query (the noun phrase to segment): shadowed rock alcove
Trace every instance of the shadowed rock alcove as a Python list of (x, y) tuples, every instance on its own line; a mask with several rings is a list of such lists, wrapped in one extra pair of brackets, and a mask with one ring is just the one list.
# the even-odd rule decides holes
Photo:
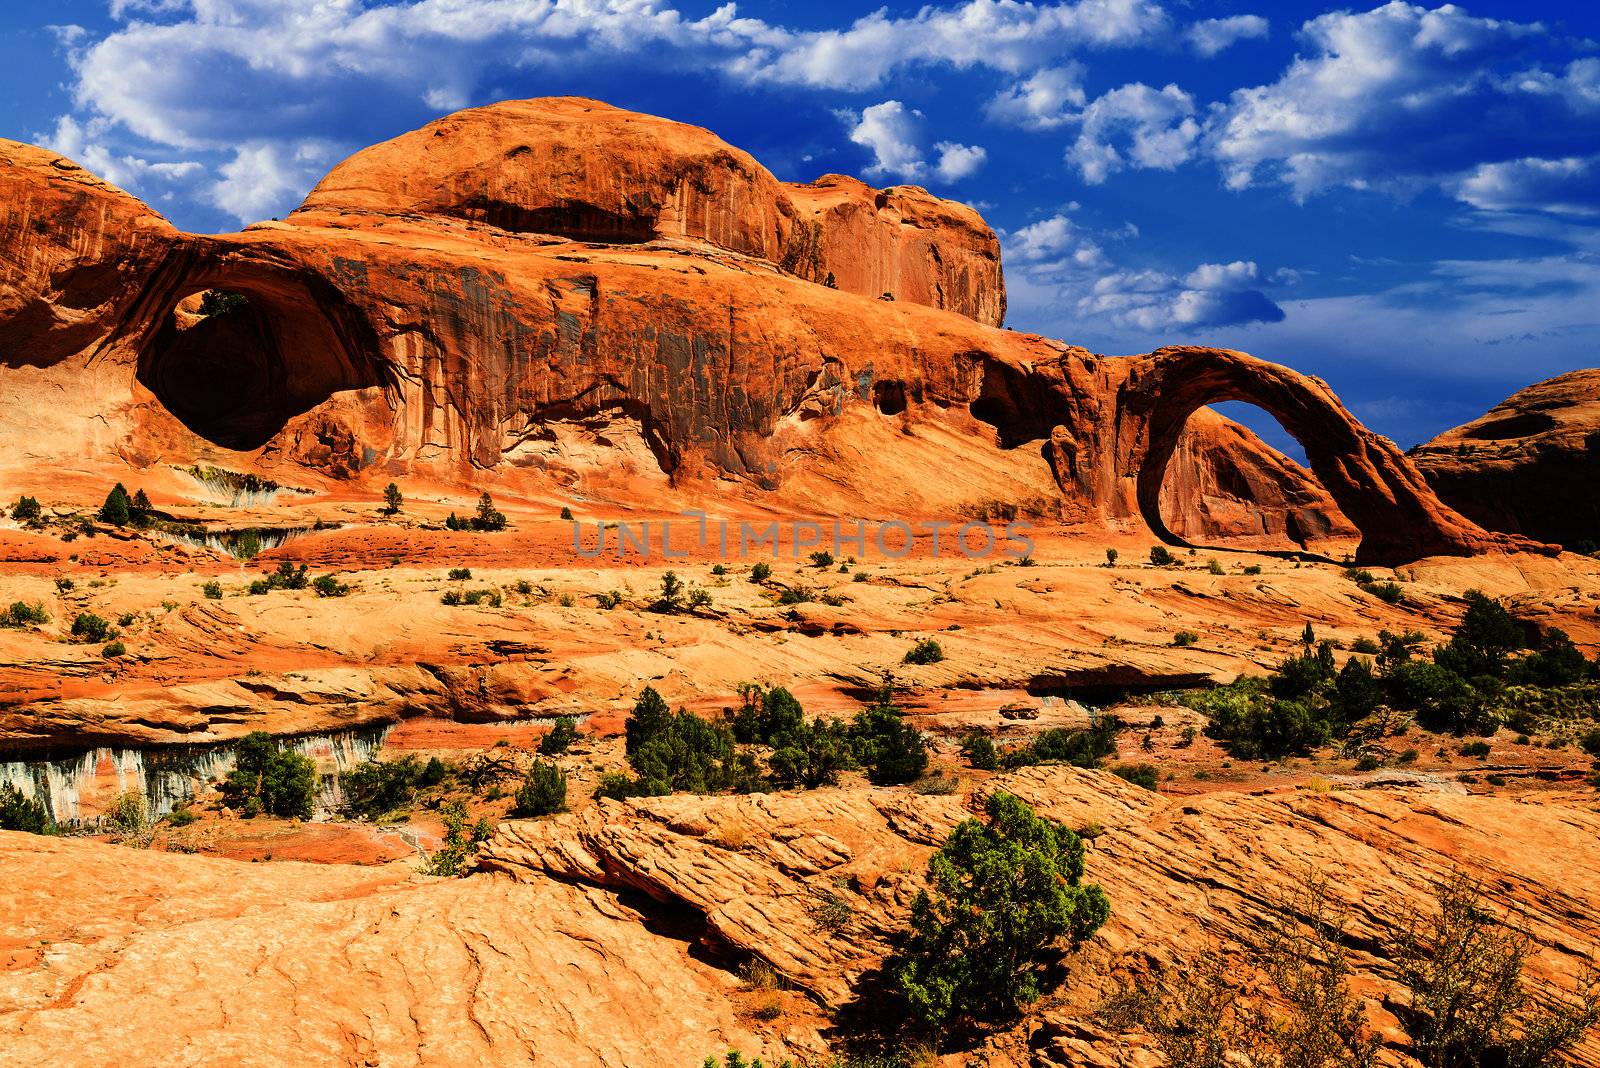
[(138, 363), (138, 378), (183, 425), (210, 442), (234, 450), (253, 450), (265, 444), (291, 420), (341, 391), (388, 384), (376, 340), (359, 317), (344, 307), (327, 285), (283, 272), (247, 267), (185, 283), (143, 340)]

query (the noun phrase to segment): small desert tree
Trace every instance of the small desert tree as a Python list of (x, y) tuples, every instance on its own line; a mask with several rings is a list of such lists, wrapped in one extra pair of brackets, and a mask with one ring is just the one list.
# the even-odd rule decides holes
[(516, 793), (512, 815), (521, 818), (541, 817), (565, 811), (567, 807), (567, 777), (555, 763), (537, 759), (529, 770), (522, 785)]
[(119, 482), (113, 487), (98, 513), (101, 521), (119, 527), (128, 525), (131, 517), (131, 501), (123, 485)]
[(1435, 889), (1435, 908), (1428, 914), (1412, 911), (1402, 926), (1395, 957), (1410, 1004), (1398, 1015), (1414, 1044), (1417, 1057), (1428, 1068), (1474, 1068), (1500, 1063), (1521, 1068), (1542, 1068), (1560, 1063), (1563, 1054), (1600, 1020), (1600, 977), (1589, 971), (1574, 997), (1547, 997), (1541, 1006), (1523, 985), (1523, 970), (1531, 945), (1528, 934), (1493, 916), (1480, 884), (1460, 872), (1452, 872)]
[(916, 1016), (936, 1031), (945, 1029), (960, 1016), (988, 1019), (1009, 1017), (1041, 995), (1042, 968), (1052, 948), (1061, 942), (1074, 947), (1092, 934), (1109, 916), (1109, 901), (1098, 885), (1083, 885), (1084, 847), (1078, 836), (1055, 822), (1038, 817), (1028, 805), (1009, 793), (997, 792), (986, 800), (986, 820), (965, 819), (930, 860), (927, 871), (928, 887), (914, 899), (906, 939), (890, 965), (893, 980)]
[(384, 490), (384, 500), (385, 504), (383, 512), (388, 515), (397, 515), (403, 508), (403, 497), (397, 485), (391, 481)]

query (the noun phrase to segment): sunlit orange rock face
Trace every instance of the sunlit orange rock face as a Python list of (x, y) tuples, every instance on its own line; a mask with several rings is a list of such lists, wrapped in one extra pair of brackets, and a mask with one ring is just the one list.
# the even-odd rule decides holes
[[(897, 498), (923, 516), (1020, 507), (1089, 529), (1148, 529), (1177, 541), (1160, 514), (1161, 482), (1191, 413), (1212, 401), (1247, 400), (1267, 409), (1304, 444), (1312, 471), (1362, 537), (1361, 558), (1377, 561), (1533, 547), (1527, 540), (1486, 532), (1442, 503), (1396, 446), (1361, 426), (1323, 383), (1235, 351), (1185, 348), (1120, 359), (1000, 327), (1005, 301), (996, 236), (972, 210), (906, 186), (882, 191), (833, 175), (805, 187), (781, 183), (750, 157), (702, 130), (580, 99), (517, 101), (455, 114), (343, 162), (289, 218), (228, 235), (184, 235), (132, 198), (44, 150), (0, 142), (0, 472), (31, 470), (40, 456), (72, 457), (89, 479), (112, 467), (202, 461), (299, 479), (378, 484), (401, 475), (516, 491), (551, 484), (584, 492), (609, 478), (605, 463), (564, 471), (551, 452), (567, 428), (601, 426), (610, 442), (625, 432), (664, 476), (661, 486), (820, 512)], [(244, 294), (246, 308), (201, 317), (194, 298), (208, 289)]]
[(1567, 373), (1520, 390), (1479, 418), (1447, 432), (1413, 450), (1410, 455), (1437, 493), (1459, 511), (1486, 527), (1573, 546), (1600, 543), (1600, 367)]

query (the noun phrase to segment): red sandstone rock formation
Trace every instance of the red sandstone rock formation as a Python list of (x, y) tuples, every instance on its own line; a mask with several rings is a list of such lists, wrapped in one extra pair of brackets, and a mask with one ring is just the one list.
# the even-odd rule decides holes
[(1160, 511), (1170, 530), (1184, 539), (1197, 542), (1220, 539), (1236, 545), (1292, 543), (1303, 548), (1328, 539), (1356, 538), (1358, 534), (1326, 491), (1297, 464), (1276, 451), (1248, 429), (1204, 407), (1191, 415), (1174, 452), (1160, 496)]
[(1571, 372), (1520, 390), (1478, 419), (1436, 437), (1408, 454), (1438, 495), (1452, 507), (1485, 527), (1572, 546), (1585, 542), (1600, 543), (1600, 369), (1592, 368)]
[[(346, 161), (289, 220), (216, 237), (179, 234), (131, 198), (48, 153), (7, 142), (0, 149), (0, 300), (13, 312), (0, 332), (0, 372), (5, 378), (0, 466), (26, 466), (28, 441), (144, 465), (233, 451), (233, 467), (292, 467), (324, 477), (385, 479), (405, 472), (480, 483), (486, 471), (513, 481), (554, 421), (627, 418), (675, 483), (729, 478), (754, 489), (776, 489), (803, 473), (829, 432), (863, 412), (903, 428), (966, 434), (974, 448), (1013, 458), (1059, 498), (1055, 514), (1091, 526), (1142, 524), (1175, 541), (1158, 512), (1161, 481), (1186, 420), (1201, 405), (1234, 398), (1260, 404), (1304, 443), (1313, 471), (1363, 537), (1360, 559), (1378, 561), (1536, 547), (1525, 540), (1487, 533), (1442, 504), (1395, 446), (1356, 423), (1325, 384), (1236, 351), (1168, 348), (1146, 356), (1114, 359), (907, 300), (884, 301), (847, 290), (898, 276), (907, 295), (998, 322), (1002, 297), (992, 237), (971, 212), (907, 189), (878, 194), (827, 178), (805, 194), (777, 184), (749, 158), (700, 131), (582, 101), (508, 103), (457, 115)], [(247, 309), (197, 319), (191, 298), (214, 288), (245, 294)], [(818, 225), (791, 259), (802, 221)], [(885, 487), (861, 483), (854, 492), (874, 500)], [(809, 280), (830, 269), (840, 290)]]

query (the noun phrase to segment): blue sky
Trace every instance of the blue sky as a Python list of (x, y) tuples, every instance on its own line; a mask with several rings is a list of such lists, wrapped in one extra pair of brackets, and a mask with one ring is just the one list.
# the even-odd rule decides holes
[(1005, 241), (1011, 324), (1116, 354), (1189, 341), (1237, 347), (1324, 376), (1368, 424), (1408, 446), (1479, 414), (1517, 387), (1600, 359), (1600, 6), (1590, 3), (1326, 4), (1257, 0), (958, 0), (929, 6), (643, 0), (10, 0), (0, 12), (0, 135), (50, 145), (146, 199), (185, 229), (217, 231), (288, 212), (329, 167), (349, 153), (458, 108), (513, 97), (576, 93), (710, 127), (791, 181), (840, 170), (883, 184), (911, 182), (978, 206)]

